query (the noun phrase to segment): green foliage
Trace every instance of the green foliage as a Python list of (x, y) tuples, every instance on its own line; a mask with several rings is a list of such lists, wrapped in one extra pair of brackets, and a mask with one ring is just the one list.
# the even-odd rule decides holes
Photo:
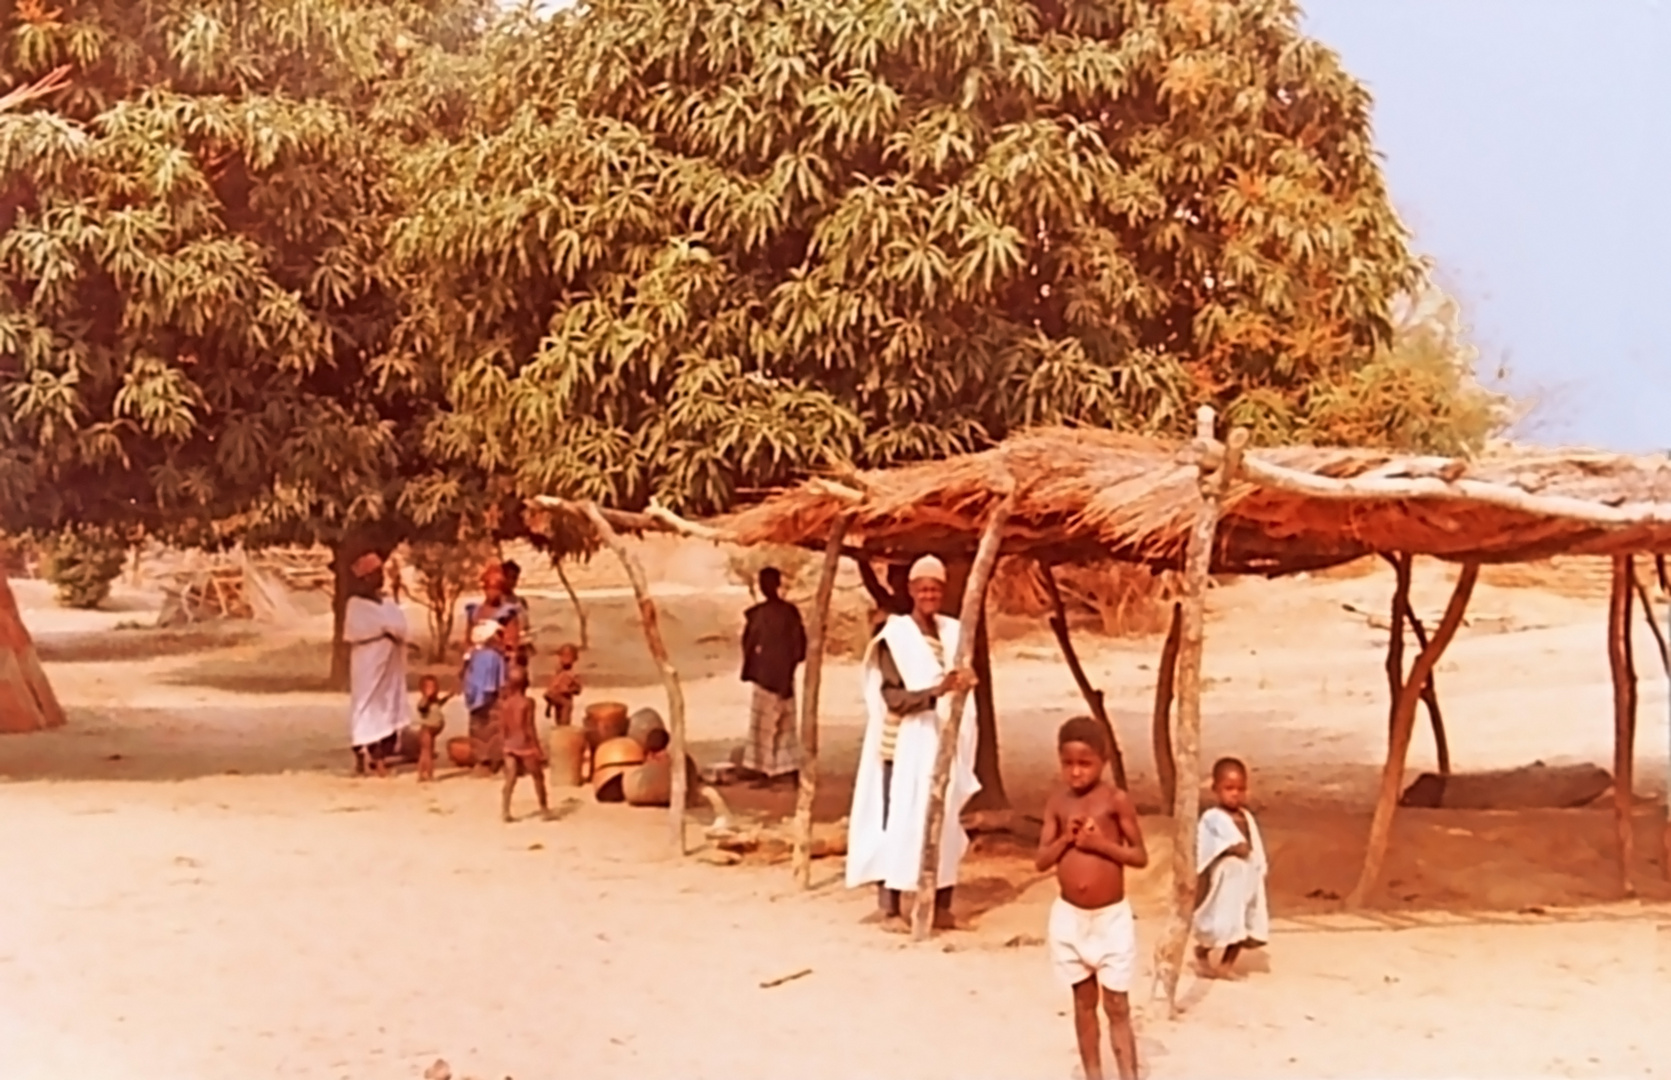
[(408, 473), (429, 468), (408, 422), (431, 405), (409, 380), (394, 388), (379, 365), (398, 312), (398, 286), (386, 273), (381, 243), (393, 209), (382, 189), (391, 153), (447, 116), (446, 83), (407, 94), (406, 68), (434, 69), (437, 44), (465, 36), (475, 4), (359, 0), (78, 2), (0, 4), (0, 68), (29, 78), (62, 63), (72, 67), (69, 87), (0, 120), (0, 468), (0, 502), (8, 528), (51, 528), (72, 520), (138, 526), (177, 542), (316, 538), (392, 512)]
[(401, 184), (413, 209), (396, 224), (392, 251), (413, 284), (409, 323), (458, 331), (426, 338), (446, 373), (453, 411), (435, 418), (431, 449), (553, 493), (708, 510), (832, 460), (875, 465), (978, 447), (1027, 425), (1078, 422), (1158, 434), (1185, 432), (1196, 404), (1273, 398), (1284, 434), (1311, 431), (1330, 399), (1312, 387), (1347, 387), (1391, 342), (1395, 299), (1416, 285), (1419, 270), (1388, 200), (1369, 136), (1369, 98), (1329, 51), (1298, 33), (1296, 7), (1285, 0), (980, 0), (911, 0), (856, 4), (819, 0), (600, 0), (581, 13), (502, 35), (495, 90), (484, 92), (476, 130), (404, 162)]
[(120, 539), (108, 533), (89, 530), (74, 530), (57, 535), (48, 542), (43, 553), (42, 576), (55, 586), (58, 602), (63, 606), (81, 609), (98, 608), (109, 595), (112, 585), (123, 569), (127, 547)]

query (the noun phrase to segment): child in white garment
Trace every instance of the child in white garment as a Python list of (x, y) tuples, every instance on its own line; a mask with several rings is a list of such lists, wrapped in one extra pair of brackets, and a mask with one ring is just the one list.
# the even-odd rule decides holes
[[(1202, 813), (1198, 827), (1198, 883), (1194, 930), (1197, 941), (1196, 957), (1203, 976), (1234, 979), (1234, 966), (1242, 950), (1262, 948), (1269, 938), (1269, 916), (1265, 882), (1268, 864), (1257, 822), (1245, 807), (1249, 771), (1241, 760), (1228, 757), (1218, 760), (1213, 767), (1213, 791), (1218, 804)], [(1223, 950), (1218, 965), (1212, 963), (1212, 951)]]

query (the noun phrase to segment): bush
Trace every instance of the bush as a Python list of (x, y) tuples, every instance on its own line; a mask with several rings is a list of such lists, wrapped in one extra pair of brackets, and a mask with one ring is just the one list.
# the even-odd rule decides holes
[(69, 533), (57, 537), (48, 544), (43, 554), (42, 575), (56, 587), (57, 600), (62, 606), (81, 609), (96, 609), (109, 595), (112, 584), (122, 571), (125, 562), (126, 546), (119, 540), (93, 533)]

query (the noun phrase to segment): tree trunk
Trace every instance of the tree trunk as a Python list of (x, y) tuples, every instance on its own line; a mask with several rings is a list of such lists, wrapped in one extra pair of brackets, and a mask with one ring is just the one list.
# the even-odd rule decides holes
[(351, 575), (351, 564), (357, 556), (349, 540), (343, 538), (333, 548), (333, 583), (332, 604), (333, 626), (330, 661), (329, 686), (334, 691), (347, 691), (349, 687), (349, 650), (344, 638), (345, 618)]
[(1618, 839), (1618, 869), (1621, 893), (1627, 898), (1635, 894), (1631, 871), (1634, 855), (1634, 740), (1636, 723), (1637, 685), (1631, 637), (1634, 569), (1631, 556), (1615, 556), (1613, 564), (1608, 627), (1608, 649), (1613, 689), (1615, 744), (1613, 779), (1615, 816)]
[(24, 733), (44, 730), (64, 725), (66, 717), (40, 663), (34, 643), (23, 620), (8, 580), (0, 573), (0, 733)]
[(1117, 732), (1107, 711), (1104, 693), (1092, 685), (1073, 645), (1065, 605), (1051, 563), (1040, 560), (1036, 564), (1052, 606), (1049, 622), (1069, 671), (1089, 709), (1091, 717), (1103, 728), (1115, 786), (1129, 792), (1129, 783), (1123, 752)]
[[(975, 772), (982, 787), (964, 809), (968, 811), (1002, 811), (1012, 809), (1001, 771), (1000, 748), (988, 631), (983, 600), (981, 618), (976, 622), (972, 644), (971, 667), (979, 681), (973, 691), (977, 737)], [(949, 560), (943, 604), (949, 610), (963, 611), (973, 564), (965, 558)], [(895, 592), (896, 611), (902, 606), (907, 614), (910, 610), (909, 591)], [(889, 568), (890, 587), (896, 575), (894, 567)], [(899, 574), (908, 574), (909, 566), (900, 565)]]

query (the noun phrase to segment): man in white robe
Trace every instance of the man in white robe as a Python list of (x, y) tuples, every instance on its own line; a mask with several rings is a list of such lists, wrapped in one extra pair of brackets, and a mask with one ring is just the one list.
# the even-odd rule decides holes
[[(947, 695), (974, 685), (972, 672), (950, 668), (961, 632), (958, 620), (939, 614), (947, 574), (941, 561), (929, 555), (913, 564), (909, 577), (912, 613), (890, 616), (867, 648), (862, 671), (867, 720), (849, 820), (849, 848), (845, 874), (848, 887), (878, 884), (879, 920), (896, 923), (901, 917), (900, 894), (918, 887), (927, 810), (941, 725), (946, 721)], [(936, 926), (950, 926), (952, 890), (969, 839), (960, 822), (960, 810), (980, 788), (974, 769), (978, 727), (971, 718), (959, 724), (957, 745), (947, 793), (937, 872)]]
[(369, 767), (382, 776), (386, 771), (386, 760), (395, 748), (399, 733), (410, 722), (405, 669), (409, 626), (400, 605), (381, 589), (382, 558), (371, 552), (352, 564), (351, 594), (345, 608), (343, 637), (350, 649), (350, 729), (358, 773)]

